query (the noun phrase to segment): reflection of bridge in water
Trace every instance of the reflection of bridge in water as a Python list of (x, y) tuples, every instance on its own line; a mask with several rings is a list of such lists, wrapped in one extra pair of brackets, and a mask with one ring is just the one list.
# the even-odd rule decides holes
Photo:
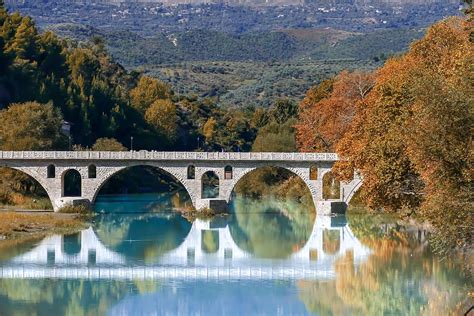
[[(355, 264), (365, 261), (370, 252), (353, 234), (345, 220), (341, 222), (339, 217), (317, 216), (310, 236), (305, 245), (285, 259), (274, 260), (257, 258), (253, 255), (239, 248), (232, 237), (227, 223), (221, 224), (196, 220), (183, 243), (177, 248), (162, 255), (154, 265), (138, 265), (128, 263), (127, 256), (108, 249), (100, 241), (92, 228), (87, 229), (76, 235), (64, 236), (57, 235), (46, 238), (30, 251), (11, 260), (0, 267), (0, 278), (15, 278), (23, 279), (34, 278), (93, 279), (331, 279), (335, 277), (334, 264), (336, 260), (348, 252), (352, 252)], [(204, 244), (203, 235), (210, 232), (214, 235), (217, 246), (214, 252), (208, 253)], [(332, 239), (333, 245), (329, 251), (327, 244), (331, 242), (328, 236)]]

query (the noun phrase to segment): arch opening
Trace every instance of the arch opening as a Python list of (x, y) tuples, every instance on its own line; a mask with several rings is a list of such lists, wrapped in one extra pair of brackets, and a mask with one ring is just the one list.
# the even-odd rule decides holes
[[(110, 213), (98, 216), (93, 225), (93, 229), (101, 243), (108, 249), (123, 255), (129, 262), (137, 262), (149, 264), (156, 263), (159, 258), (165, 254), (179, 247), (186, 239), (193, 226), (189, 221), (179, 214), (161, 214), (157, 213), (141, 214), (114, 214)], [(130, 240), (139, 241), (131, 243)]]
[(76, 234), (72, 234), (64, 235), (62, 238), (62, 248), (64, 253), (68, 255), (75, 255), (80, 253), (81, 249), (81, 241), (82, 243), (81, 237), (81, 233), (74, 233)]
[(105, 180), (97, 191), (93, 201), (95, 204), (95, 210), (109, 213), (133, 213), (156, 212), (166, 212), (178, 208), (183, 208), (192, 207), (191, 197), (184, 184), (169, 172), (157, 166), (145, 165), (140, 164), (122, 169), (111, 175)]
[(52, 165), (48, 165), (47, 170), (47, 178), (54, 178), (56, 177), (56, 173), (55, 166), (51, 164)]
[(37, 209), (52, 210), (53, 208), (51, 200), (47, 191), (46, 190), (44, 185), (23, 170), (9, 167), (0, 167), (0, 203), (7, 205), (15, 205), (30, 209)]
[(313, 230), (316, 213), (310, 190), (304, 180), (298, 175), (283, 167), (274, 166), (258, 168), (244, 175), (237, 183), (232, 194), (230, 208), (232, 215), (229, 225), (231, 236), (238, 247), (244, 251), (261, 258), (286, 258), (303, 248), (309, 239)]
[(94, 165), (89, 165), (88, 168), (88, 178), (93, 179), (95, 179), (97, 176), (97, 167)]
[(82, 196), (82, 179), (81, 175), (78, 170), (73, 169), (69, 169), (64, 173), (63, 178), (63, 192), (62, 196), (65, 197), (78, 197)]
[(187, 179), (193, 179), (191, 180), (195, 179), (195, 166), (193, 165), (189, 165), (187, 168)]
[(202, 185), (202, 191), (201, 189), (202, 194), (201, 197), (204, 198), (217, 198), (219, 195), (219, 178), (214, 171), (209, 171), (205, 173), (204, 173), (201, 179)]
[(206, 253), (216, 253), (219, 249), (219, 232), (215, 230), (202, 230), (201, 233), (201, 249)]
[(308, 185), (301, 176), (284, 167), (276, 166), (267, 166), (254, 169), (241, 177), (235, 185), (231, 193), (231, 197), (240, 196), (256, 199), (264, 197), (274, 197), (285, 200), (293, 200), (299, 203), (303, 203), (310, 210), (314, 211), (314, 204), (312, 195)]
[(233, 179), (233, 170), (232, 166), (226, 166), (224, 169), (224, 178), (225, 180), (229, 180)]
[(340, 232), (341, 231), (337, 230), (324, 229), (323, 234), (323, 252), (328, 255), (333, 255), (339, 252), (341, 244), (341, 239)]
[(325, 173), (323, 177), (323, 186), (322, 195), (323, 199), (328, 200), (335, 199), (339, 199), (341, 198), (341, 194), (340, 189), (341, 191), (340, 181), (336, 179), (335, 175), (330, 171), (326, 173)]

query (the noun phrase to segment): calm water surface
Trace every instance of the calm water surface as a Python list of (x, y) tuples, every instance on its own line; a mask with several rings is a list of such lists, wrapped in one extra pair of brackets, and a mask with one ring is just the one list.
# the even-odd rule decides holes
[(416, 227), (400, 225), (390, 218), (372, 215), (352, 215), (332, 217), (319, 216), (301, 204), (270, 199), (257, 200), (235, 199), (232, 205), (232, 215), (208, 221), (198, 220), (190, 222), (172, 210), (183, 204), (178, 195), (144, 195), (101, 197), (95, 207), (99, 213), (91, 227), (78, 234), (66, 236), (53, 236), (21, 248), (15, 256), (0, 262), (0, 315), (436, 315), (461, 314), (471, 302), (467, 298), (469, 287), (461, 273), (460, 265), (453, 260), (440, 261), (430, 250), (427, 232)]

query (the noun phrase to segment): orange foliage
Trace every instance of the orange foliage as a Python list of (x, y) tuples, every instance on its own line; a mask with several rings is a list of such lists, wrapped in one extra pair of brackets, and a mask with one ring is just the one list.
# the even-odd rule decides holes
[(424, 38), (413, 44), (407, 55), (389, 60), (377, 73), (376, 82), (373, 88), (363, 101), (358, 103), (358, 108), (349, 130), (337, 145), (335, 150), (346, 160), (336, 164), (336, 171), (342, 179), (350, 177), (356, 168), (363, 175), (365, 197), (370, 206), (397, 209), (404, 207), (417, 207), (429, 200), (433, 196), (444, 191), (443, 196), (459, 200), (467, 199), (466, 189), (473, 176), (472, 166), (473, 156), (471, 135), (472, 135), (473, 101), (472, 77), (473, 45), (469, 40), (468, 26), (473, 24), (459, 18), (453, 18), (437, 23), (431, 27)]
[(335, 145), (343, 136), (347, 131), (355, 114), (357, 102), (363, 99), (366, 94), (370, 91), (374, 80), (374, 74), (357, 71), (352, 73), (345, 71), (340, 74), (332, 81), (325, 81), (320, 85), (310, 90), (300, 105), (299, 123), (295, 126), (297, 131), (297, 141), (299, 150), (307, 152), (316, 151), (333, 151)]

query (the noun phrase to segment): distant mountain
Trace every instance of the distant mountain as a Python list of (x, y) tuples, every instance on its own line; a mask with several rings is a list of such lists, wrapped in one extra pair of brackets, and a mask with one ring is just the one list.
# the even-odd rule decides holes
[[(317, 5), (338, 5), (345, 4), (354, 5), (355, 7), (373, 5), (384, 5), (393, 6), (416, 5), (445, 4), (455, 4), (463, 2), (459, 0), (42, 0), (43, 3), (49, 2), (78, 3), (90, 4), (94, 3), (109, 4), (117, 4), (150, 3), (162, 3), (166, 5), (183, 4), (197, 4), (210, 3), (236, 5), (255, 6), (271, 6), (294, 5), (316, 4)], [(28, 3), (37, 2), (37, 0), (6, 0), (5, 3), (10, 4), (17, 4), (24, 5)]]

